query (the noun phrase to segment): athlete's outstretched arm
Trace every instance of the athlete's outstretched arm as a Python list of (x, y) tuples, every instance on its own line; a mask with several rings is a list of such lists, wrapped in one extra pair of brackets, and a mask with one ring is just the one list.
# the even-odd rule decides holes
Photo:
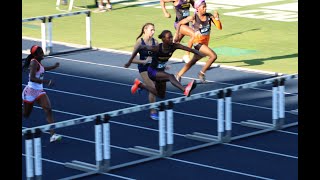
[(175, 43), (174, 42), (174, 46), (176, 49), (180, 49), (191, 52), (200, 56), (205, 56), (197, 50), (195, 49), (190, 48), (181, 44)]
[(171, 18), (171, 14), (167, 11), (165, 4), (165, 3), (170, 2), (174, 2), (177, 0), (160, 0), (160, 4), (165, 17), (170, 18)]
[(60, 63), (58, 62), (56, 63), (54, 64), (56, 65), (44, 67), (45, 71), (48, 71), (56, 68), (60, 66)]
[[(147, 63), (147, 61), (138, 59), (137, 60), (136, 55), (132, 61), (132, 63), (139, 64), (143, 64)], [(138, 39), (135, 44), (134, 49), (135, 50), (137, 48), (139, 48), (139, 46), (141, 43), (141, 39)]]
[(157, 52), (158, 50), (158, 46), (152, 46), (142, 45), (140, 44), (139, 46), (135, 47), (129, 60), (124, 66), (124, 67), (128, 68), (131, 64), (133, 60), (136, 56), (139, 50), (148, 50), (153, 52)]
[(215, 13), (211, 16), (210, 17), (212, 21), (212, 23), (218, 28), (216, 29), (222, 30), (222, 24), (219, 17), (219, 13), (216, 11), (213, 12)]
[(185, 18), (178, 22), (180, 23), (177, 24), (177, 28), (174, 36), (174, 42), (178, 42), (179, 40), (180, 29), (181, 25), (186, 24), (193, 21), (194, 19), (194, 15), (190, 15), (192, 16), (189, 16)]

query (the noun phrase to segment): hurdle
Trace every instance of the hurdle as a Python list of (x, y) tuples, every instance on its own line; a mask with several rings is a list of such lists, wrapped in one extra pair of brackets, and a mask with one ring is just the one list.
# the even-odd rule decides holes
[[(50, 15), (46, 16), (41, 16), (29, 18), (22, 19), (22, 23), (27, 22), (35, 21), (37, 20), (41, 20), (41, 45), (44, 52), (45, 56), (52, 55), (56, 55), (70, 53), (78, 51), (80, 51), (92, 49), (91, 36), (91, 13), (88, 9), (87, 11), (80, 11), (68, 13)], [(86, 17), (86, 44), (84, 47), (76, 49), (70, 50), (68, 50), (54, 51), (53, 46), (52, 39), (53, 41), (52, 34), (52, 25), (53, 19), (58, 18), (71, 16), (80, 15), (85, 13)]]
[[(266, 85), (273, 84), (273, 89), (277, 84), (284, 85), (285, 81), (299, 78), (297, 73), (292, 75), (286, 75), (238, 85), (223, 88), (194, 94), (189, 97), (179, 97), (153, 103), (140, 105), (122, 109), (73, 119), (61, 122), (29, 128), (23, 129), (21, 134), (25, 137), (26, 145), (26, 150), (30, 148), (30, 134), (35, 133), (40, 131), (44, 132), (49, 130), (81, 124), (95, 121), (95, 150), (96, 164), (92, 164), (76, 160), (65, 163), (65, 167), (84, 171), (84, 173), (64, 178), (62, 179), (73, 179), (108, 172), (125, 167), (127, 167), (175, 155), (232, 141), (243, 138), (298, 125), (298, 122), (284, 124), (284, 87), (283, 88), (272, 91), (272, 98), (278, 106), (273, 106), (272, 117), (272, 122), (277, 122), (275, 127), (268, 127), (254, 132), (232, 137), (232, 100), (231, 96), (233, 92), (244, 89), (253, 88), (262, 85)], [(147, 156), (144, 158), (112, 166), (110, 148), (110, 128), (109, 124), (110, 119), (118, 116), (151, 109), (159, 107), (159, 150), (152, 149), (140, 146), (136, 146), (133, 148), (127, 148), (128, 152)], [(193, 133), (193, 140), (202, 141), (206, 143), (174, 151), (174, 129), (173, 125), (174, 117), (174, 113), (173, 109), (177, 104), (202, 98), (210, 97), (213, 96), (218, 96), (218, 105), (217, 109), (218, 113), (217, 136), (204, 134), (199, 132)], [(26, 158), (27, 169), (30, 173), (27, 174), (30, 178), (33, 171), (30, 158), (33, 155), (28, 151)], [(38, 153), (38, 166), (40, 166), (39, 159), (42, 155)], [(191, 139), (189, 133), (184, 137)], [(279, 117), (274, 115), (279, 113)]]

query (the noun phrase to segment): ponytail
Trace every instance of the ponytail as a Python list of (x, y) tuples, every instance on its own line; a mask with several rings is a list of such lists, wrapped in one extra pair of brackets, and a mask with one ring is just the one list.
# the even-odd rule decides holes
[(154, 24), (152, 23), (147, 23), (145, 24), (144, 24), (141, 30), (141, 31), (140, 35), (135, 39), (137, 40), (144, 34), (144, 30), (149, 26), (152, 25), (150, 26), (154, 26)]
[(30, 64), (32, 58), (33, 60), (34, 56), (31, 54), (29, 54), (25, 60), (23, 65), (22, 70), (27, 70)]

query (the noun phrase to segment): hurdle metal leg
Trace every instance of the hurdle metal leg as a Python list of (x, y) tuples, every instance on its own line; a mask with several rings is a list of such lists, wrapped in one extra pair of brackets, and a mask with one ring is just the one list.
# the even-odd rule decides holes
[[(106, 115), (104, 117), (104, 124), (102, 127), (102, 121), (100, 116), (97, 116), (95, 122), (95, 151), (96, 165), (92, 164), (75, 160), (74, 160), (70, 163), (65, 163), (65, 166), (69, 168), (75, 169), (86, 172), (82, 174), (65, 178), (66, 179), (72, 179), (89, 176), (90, 175), (97, 174), (109, 170), (110, 162), (110, 134), (109, 123), (110, 116)], [(104, 147), (103, 149), (103, 145), (104, 143)]]
[(220, 142), (223, 140), (224, 132), (224, 91), (222, 90), (220, 90), (218, 94), (218, 100), (217, 104), (218, 118), (217, 124), (218, 128), (217, 127), (218, 135), (216, 136), (203, 133), (195, 132), (194, 132), (191, 134), (186, 134), (185, 137), (191, 139), (199, 141), (208, 142)]
[(33, 180), (34, 178), (33, 158), (33, 135), (29, 129), (25, 135), (25, 142), (26, 164), (26, 176), (27, 180)]
[[(273, 130), (279, 129), (283, 126), (284, 120), (284, 105), (285, 107), (284, 100), (284, 88), (283, 84), (280, 91), (279, 85), (279, 81), (276, 79), (275, 81), (274, 79), (272, 90), (272, 123), (258, 122), (260, 121), (250, 120), (242, 121), (240, 124), (244, 126), (256, 128), (261, 129), (275, 129)], [(281, 113), (282, 119), (282, 120), (279, 119), (280, 115)]]
[(165, 118), (166, 120), (165, 113), (165, 104), (163, 103), (161, 103), (159, 107), (159, 120), (158, 124), (159, 130), (159, 150), (157, 150), (145, 147), (140, 146), (136, 146), (133, 148), (128, 148), (128, 150), (129, 152), (141, 155), (150, 156), (156, 156), (158, 155), (165, 156), (166, 152), (166, 140), (165, 123), (166, 125)]

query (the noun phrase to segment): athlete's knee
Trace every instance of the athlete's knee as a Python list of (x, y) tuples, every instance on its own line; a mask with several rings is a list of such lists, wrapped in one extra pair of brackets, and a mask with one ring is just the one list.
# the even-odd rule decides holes
[(210, 61), (214, 62), (217, 58), (217, 56), (214, 52), (211, 56), (210, 54), (209, 61)]
[(175, 78), (173, 74), (169, 74), (169, 78), (170, 80)]
[(44, 110), (46, 114), (51, 114), (52, 112), (52, 108), (50, 107), (43, 107), (43, 111)]

